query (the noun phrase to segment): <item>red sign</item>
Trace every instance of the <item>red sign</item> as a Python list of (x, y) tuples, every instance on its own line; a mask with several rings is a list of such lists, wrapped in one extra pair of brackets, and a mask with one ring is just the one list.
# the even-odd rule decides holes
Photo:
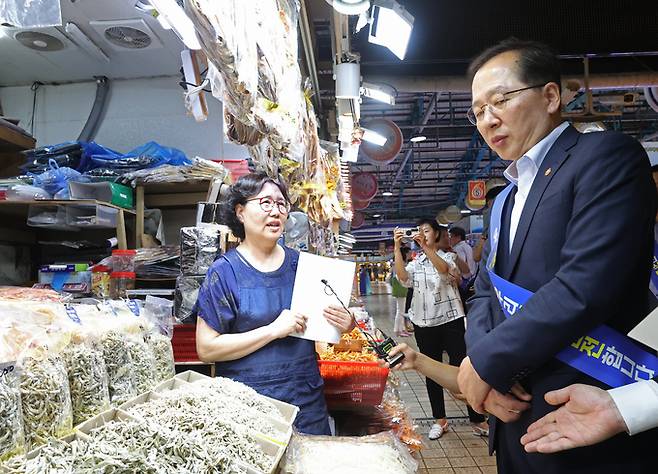
[(466, 200), (466, 204), (470, 209), (474, 210), (481, 209), (486, 203), (485, 197), (486, 193), (486, 184), (484, 180), (472, 180), (468, 182), (468, 195)]

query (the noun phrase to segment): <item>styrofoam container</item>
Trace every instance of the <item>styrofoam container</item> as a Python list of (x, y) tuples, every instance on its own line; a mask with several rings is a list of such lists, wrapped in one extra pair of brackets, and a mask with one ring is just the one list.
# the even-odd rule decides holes
[(130, 408), (136, 405), (142, 404), (152, 400), (160, 398), (154, 391), (149, 391), (144, 393), (125, 402), (118, 407), (119, 410), (126, 411)]
[[(86, 441), (89, 440), (89, 437), (83, 433), (76, 431), (60, 438), (57, 438), (61, 441), (66, 443), (70, 443), (74, 440), (82, 440)], [(0, 463), (0, 474), (20, 474), (20, 471), (14, 470)], [(32, 459), (39, 455), (42, 448), (41, 446), (32, 450), (25, 455), (26, 460)]]
[[(292, 425), (300, 409), (296, 405), (289, 404), (273, 398), (260, 395), (276, 406), (286, 423)], [(191, 383), (202, 381), (212, 380), (212, 378), (194, 371), (185, 371), (175, 376), (175, 378)]]
[(94, 429), (102, 426), (108, 422), (117, 420), (120, 421), (133, 420), (137, 419), (124, 411), (116, 408), (112, 408), (86, 421), (78, 426), (78, 431), (86, 435), (88, 435)]
[(263, 471), (250, 464), (237, 459), (237, 463), (244, 467), (248, 474), (273, 474), (277, 472), (279, 464), (285, 452), (286, 446), (281, 446), (271, 441), (257, 436), (255, 439), (265, 453), (273, 458), (273, 462), (270, 469), (266, 471)]
[(163, 382), (155, 386), (152, 391), (157, 393), (167, 391), (173, 390), (181, 388), (189, 387), (190, 385), (189, 383), (183, 380), (174, 377)]

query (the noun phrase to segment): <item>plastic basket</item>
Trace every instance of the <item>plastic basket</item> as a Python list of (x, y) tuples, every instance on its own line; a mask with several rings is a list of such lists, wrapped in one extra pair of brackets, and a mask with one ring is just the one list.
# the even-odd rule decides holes
[(375, 362), (329, 361), (319, 360), (320, 373), (324, 381), (324, 394), (329, 408), (350, 408), (377, 405), (381, 403), (388, 375), (390, 369), (381, 367)]
[(199, 357), (196, 350), (196, 324), (181, 324), (179, 325), (174, 325), (173, 332), (172, 344), (175, 362), (184, 362), (199, 361)]

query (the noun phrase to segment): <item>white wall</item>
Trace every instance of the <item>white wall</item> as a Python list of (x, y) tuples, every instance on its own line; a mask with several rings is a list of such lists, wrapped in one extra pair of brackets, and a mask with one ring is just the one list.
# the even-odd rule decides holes
[[(110, 85), (111, 89), (104, 119), (94, 140), (98, 143), (120, 152), (125, 152), (148, 141), (154, 140), (162, 145), (182, 149), (189, 157), (198, 156), (206, 158), (246, 158), (248, 154), (245, 147), (224, 143), (221, 103), (206, 93), (209, 112), (208, 121), (198, 123), (186, 113), (183, 102), (183, 89), (178, 85), (179, 77), (167, 77), (126, 80), (111, 80)], [(73, 84), (41, 86), (38, 91), (34, 132), (38, 147), (76, 139), (84, 126), (93, 104), (96, 90), (95, 81)], [(32, 112), (33, 93), (28, 86), (0, 88), (0, 102), (5, 116), (19, 118), (21, 126), (29, 131), (29, 124)]]

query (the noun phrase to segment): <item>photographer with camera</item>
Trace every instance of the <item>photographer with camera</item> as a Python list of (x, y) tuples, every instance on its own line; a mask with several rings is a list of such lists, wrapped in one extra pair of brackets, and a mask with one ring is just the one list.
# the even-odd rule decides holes
[[(401, 284), (414, 290), (409, 316), (414, 326), (414, 333), (420, 352), (440, 362), (444, 350), (448, 353), (451, 365), (458, 366), (466, 355), (465, 339), (464, 312), (457, 285), (461, 278), (456, 262), (456, 254), (449, 251), (450, 247), (448, 230), (432, 219), (423, 219), (419, 224), (419, 232), (396, 228), (394, 232), (394, 241), (395, 269), (397, 277)], [(448, 428), (442, 387), (428, 377), (426, 383), (433, 416), (435, 421), (429, 432), (429, 439), (439, 439)], [(405, 264), (401, 250), (402, 239), (411, 238), (421, 247), (423, 254), (413, 261)], [(487, 435), (488, 431), (484, 418), (469, 408), (469, 417), (476, 434)]]

